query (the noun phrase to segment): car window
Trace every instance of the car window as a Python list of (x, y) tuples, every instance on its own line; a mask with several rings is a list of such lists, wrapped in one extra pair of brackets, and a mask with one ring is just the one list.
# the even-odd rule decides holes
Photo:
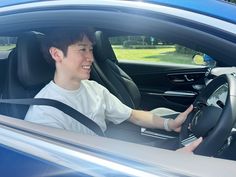
[(13, 48), (15, 47), (17, 39), (16, 37), (0, 36), (0, 59), (5, 59), (9, 56), (8, 55)]
[(163, 41), (153, 37), (147, 36), (121, 36), (117, 37), (110, 37), (109, 39), (112, 45), (114, 51), (118, 60), (129, 60), (130, 62), (135, 61), (151, 62), (151, 63), (155, 62), (160, 63), (186, 64), (193, 65), (208, 65), (208, 63), (203, 61), (202, 59), (202, 62), (196, 62), (193, 59), (196, 54), (203, 56), (203, 54), (199, 52), (185, 47), (174, 43)]

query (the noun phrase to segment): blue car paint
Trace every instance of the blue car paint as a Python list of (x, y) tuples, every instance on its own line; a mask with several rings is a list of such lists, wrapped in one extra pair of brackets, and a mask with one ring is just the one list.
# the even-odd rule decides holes
[(0, 7), (9, 6), (14, 5), (27, 3), (31, 2), (40, 1), (38, 0), (1, 0), (0, 5)]
[[(221, 0), (143, 0), (143, 2), (151, 3), (156, 4), (161, 4), (166, 5), (172, 7), (178, 7), (178, 8), (187, 10), (192, 11), (221, 19), (236, 24), (236, 12), (235, 14), (236, 9), (236, 5), (232, 3), (229, 3), (225, 1)], [(0, 7), (7, 6), (15, 5), (18, 4), (23, 4), (33, 2), (40, 2), (40, 0), (2, 0), (0, 3)], [(112, 0), (111, 3), (112, 5)]]
[(217, 0), (145, 0), (145, 2), (147, 2), (155, 4), (160, 4), (167, 5), (173, 7), (177, 7), (183, 9), (192, 11), (221, 19), (231, 22), (236, 24), (236, 5), (232, 3), (229, 3), (225, 1)]
[[(24, 177), (37, 175), (40, 170), (42, 177), (44, 173), (46, 175), (56, 173), (54, 174), (63, 173), (59, 176), (87, 176), (77, 172), (76, 173), (72, 170), (38, 158), (10, 149), (6, 148), (7, 147), (0, 146), (0, 158), (1, 156), (0, 167), (1, 175), (6, 177), (9, 176), (24, 176)], [(179, 7), (183, 9), (194, 11), (212, 16), (229, 21), (236, 24), (236, 16), (235, 9), (236, 11), (236, 6), (223, 2), (215, 0), (150, 0), (149, 2), (155, 3), (164, 4), (174, 7)], [(4, 0), (0, 2), (0, 7), (13, 5), (15, 4), (19, 4), (38, 1), (36, 0)], [(14, 164), (12, 164), (12, 159), (14, 159)], [(63, 172), (69, 172), (64, 174)], [(17, 172), (17, 174), (14, 173)]]
[[(8, 147), (5, 147), (1, 145), (0, 148), (0, 154), (1, 158), (0, 163), (0, 168), (1, 176), (8, 177), (21, 177), (42, 176), (48, 176), (50, 173), (50, 176), (72, 177), (87, 176), (87, 175), (81, 173), (65, 167), (60, 166), (54, 163), (49, 162), (21, 152), (15, 150)], [(13, 163), (14, 160), (14, 165)]]

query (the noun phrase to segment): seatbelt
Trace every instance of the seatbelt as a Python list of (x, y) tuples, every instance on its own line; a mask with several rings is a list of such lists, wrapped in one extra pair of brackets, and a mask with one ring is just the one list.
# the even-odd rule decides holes
[(100, 127), (92, 120), (75, 109), (59, 101), (51, 99), (41, 98), (28, 98), (24, 99), (0, 99), (0, 103), (10, 104), (27, 105), (38, 105), (51, 106), (60, 110), (66, 114), (70, 116), (81, 123), (82, 124), (98, 135), (103, 136), (104, 136), (104, 134)]

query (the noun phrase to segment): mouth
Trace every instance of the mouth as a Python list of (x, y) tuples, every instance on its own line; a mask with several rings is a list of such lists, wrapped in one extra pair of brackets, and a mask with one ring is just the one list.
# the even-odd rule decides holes
[(91, 65), (83, 65), (82, 68), (86, 70), (91, 70)]

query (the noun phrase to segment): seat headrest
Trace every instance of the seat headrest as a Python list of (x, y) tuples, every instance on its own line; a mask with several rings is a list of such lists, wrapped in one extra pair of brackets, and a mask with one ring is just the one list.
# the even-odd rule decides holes
[(27, 32), (22, 35), (18, 38), (16, 46), (17, 60), (17, 75), (19, 80), (23, 86), (27, 88), (30, 87), (35, 87), (39, 85), (45, 84), (52, 80), (54, 73), (54, 69), (44, 58), (41, 48), (41, 42), (44, 38), (44, 35), (40, 33), (34, 32)]
[(107, 59), (111, 60), (115, 62), (117, 62), (117, 59), (115, 54), (113, 50), (109, 40), (107, 36), (103, 33), (100, 31), (96, 31), (95, 34), (95, 44), (94, 51), (96, 58), (96, 59), (99, 63), (99, 61), (107, 60)]

